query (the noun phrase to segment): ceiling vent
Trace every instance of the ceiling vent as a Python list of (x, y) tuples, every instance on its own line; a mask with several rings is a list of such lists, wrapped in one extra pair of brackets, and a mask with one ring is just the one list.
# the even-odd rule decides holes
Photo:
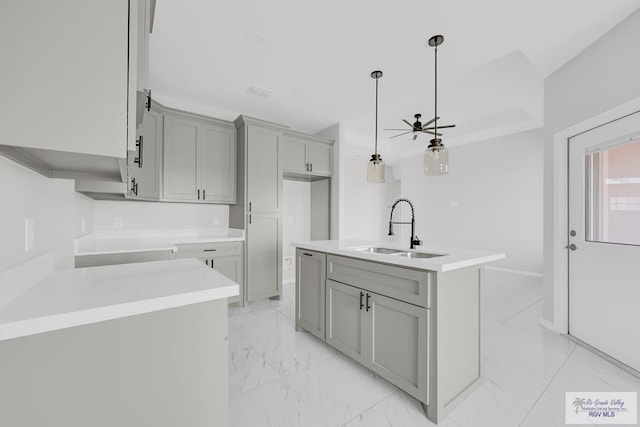
[(249, 87), (248, 92), (249, 93), (266, 99), (274, 94), (273, 90), (268, 89), (254, 85), (253, 85)]

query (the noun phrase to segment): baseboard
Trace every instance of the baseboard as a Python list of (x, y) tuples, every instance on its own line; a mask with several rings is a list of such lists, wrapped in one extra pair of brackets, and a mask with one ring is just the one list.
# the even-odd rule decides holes
[(484, 269), (489, 270), (501, 272), (510, 273), (526, 276), (538, 278), (542, 278), (544, 274), (540, 273), (513, 269), (504, 268), (491, 266), (488, 266)]
[(540, 321), (540, 325), (544, 327), (554, 333), (559, 333), (556, 328), (556, 327), (555, 323), (553, 323), (543, 318), (541, 318)]

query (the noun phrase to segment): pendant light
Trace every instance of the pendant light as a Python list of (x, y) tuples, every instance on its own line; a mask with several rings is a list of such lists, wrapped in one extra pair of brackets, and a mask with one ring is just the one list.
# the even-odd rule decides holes
[(370, 77), (376, 80), (376, 96), (375, 119), (375, 147), (374, 152), (367, 166), (367, 183), (385, 183), (385, 165), (378, 151), (378, 79), (383, 75), (382, 71), (373, 71)]
[[(434, 129), (435, 136), (431, 141), (424, 153), (424, 163), (425, 175), (432, 176), (443, 175), (448, 173), (449, 166), (448, 161), (448, 151), (439, 137), (437, 121), (438, 121), (437, 100), (437, 54), (438, 46), (442, 44), (444, 40), (443, 35), (435, 35), (428, 40), (428, 45), (435, 48), (435, 74), (434, 78), (435, 82), (434, 105), (435, 112)], [(445, 127), (452, 127), (456, 125), (449, 125)]]

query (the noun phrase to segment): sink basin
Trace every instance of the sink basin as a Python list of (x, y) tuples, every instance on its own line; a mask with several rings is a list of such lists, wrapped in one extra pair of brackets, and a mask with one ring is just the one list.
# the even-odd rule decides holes
[(363, 248), (354, 248), (354, 249), (359, 251), (372, 253), (383, 254), (399, 254), (403, 252), (402, 250), (385, 248), (377, 247), (365, 247)]
[(418, 252), (402, 251), (400, 252), (396, 252), (395, 255), (410, 258), (430, 258), (442, 256), (446, 255), (444, 254), (434, 254), (432, 253)]

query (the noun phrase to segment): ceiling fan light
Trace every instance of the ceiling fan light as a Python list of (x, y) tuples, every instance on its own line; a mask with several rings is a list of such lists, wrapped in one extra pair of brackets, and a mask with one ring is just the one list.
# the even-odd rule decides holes
[(379, 154), (373, 154), (370, 161), (368, 162), (367, 171), (367, 183), (385, 183), (385, 164)]
[(436, 176), (448, 174), (449, 165), (448, 158), (448, 151), (442, 144), (435, 145), (431, 143), (424, 153), (424, 171), (426, 176)]

